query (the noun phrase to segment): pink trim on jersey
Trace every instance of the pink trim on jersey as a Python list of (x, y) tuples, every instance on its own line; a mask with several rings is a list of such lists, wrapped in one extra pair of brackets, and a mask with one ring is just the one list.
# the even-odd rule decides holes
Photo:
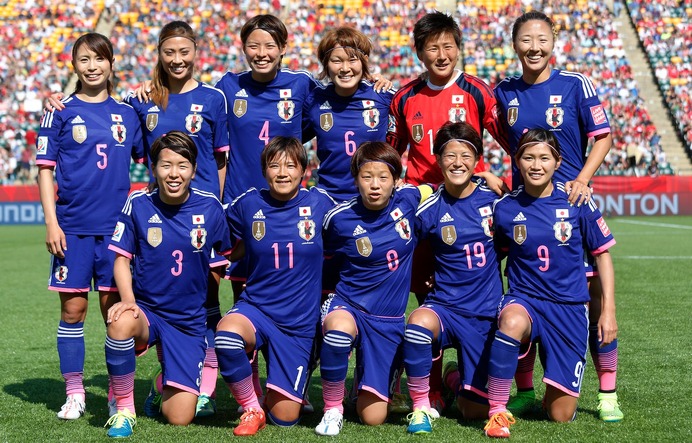
[(369, 392), (373, 394), (382, 400), (388, 403), (392, 402), (391, 401), (388, 396), (384, 395), (383, 395), (373, 388), (366, 385), (363, 385), (360, 389)]
[(598, 277), (598, 272), (594, 271), (587, 271), (585, 274), (587, 278), (589, 278)]
[(211, 262), (210, 260), (209, 266), (210, 268), (214, 268), (222, 266), (226, 267), (229, 263), (229, 261), (222, 257), (221, 257), (216, 260), (218, 261)]
[(289, 399), (296, 402), (301, 404), (303, 403), (303, 399), (296, 396), (286, 391), (275, 385), (270, 383), (266, 383), (266, 387), (267, 389), (271, 389), (274, 391), (279, 393)]
[(173, 387), (181, 390), (187, 392), (191, 393), (195, 395), (199, 396), (199, 391), (175, 382), (168, 381), (165, 385), (166, 386)]
[(241, 282), (246, 282), (248, 278), (244, 277), (237, 277), (229, 276), (225, 275), (224, 278), (225, 280)]
[(119, 292), (117, 287), (103, 286), (98, 286), (98, 291), (109, 292)]
[(68, 293), (87, 293), (91, 290), (90, 289), (89, 287), (83, 288), (70, 288), (58, 287), (49, 285), (47, 289), (54, 291)]
[(118, 247), (112, 244), (109, 244), (108, 249), (117, 253), (129, 259), (132, 259), (133, 255), (133, 254)]
[(135, 163), (140, 164), (144, 164), (146, 160), (146, 158), (145, 157), (134, 159)]
[(587, 138), (594, 137), (598, 135), (610, 133), (611, 131), (610, 127), (605, 127), (607, 128), (602, 128), (589, 133), (587, 133)]
[(37, 159), (36, 161), (36, 165), (38, 166), (42, 166), (55, 167), (57, 163), (57, 161), (44, 159)]
[(563, 386), (558, 383), (551, 380), (545, 377), (544, 377), (542, 381), (547, 385), (549, 385), (573, 397), (578, 398), (580, 397), (579, 393), (577, 393)]
[(463, 387), (464, 390), (470, 391), (482, 397), (487, 399), (488, 397), (488, 393), (480, 390), (470, 385), (464, 384)]
[(214, 148), (214, 152), (226, 152), (230, 151), (230, 146), (228, 145), (224, 145), (226, 146), (217, 147), (219, 148)]
[(609, 241), (609, 242), (595, 250), (591, 251), (591, 254), (594, 256), (600, 255), (611, 247), (616, 244), (615, 238)]

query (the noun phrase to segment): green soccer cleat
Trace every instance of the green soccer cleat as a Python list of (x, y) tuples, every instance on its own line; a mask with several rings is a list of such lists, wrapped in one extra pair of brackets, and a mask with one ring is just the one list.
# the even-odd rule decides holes
[(389, 404), (389, 411), (392, 413), (402, 414), (411, 412), (411, 407), (408, 402), (407, 397), (405, 394), (395, 392), (392, 396), (391, 401)]
[(598, 408), (600, 419), (606, 422), (618, 422), (623, 420), (624, 415), (620, 408), (620, 404), (618, 402), (617, 393), (613, 392), (614, 393), (599, 393), (598, 396), (599, 401)]
[(152, 418), (157, 417), (161, 415), (161, 409), (162, 395), (158, 390), (156, 381), (161, 373), (160, 367), (155, 374), (152, 380), (152, 384), (148, 395), (145, 400), (143, 410), (145, 416)]
[(125, 438), (132, 435), (134, 426), (136, 425), (136, 416), (127, 409), (118, 411), (115, 415), (110, 417), (105, 426), (110, 426), (110, 427), (107, 433), (108, 437), (115, 438)]
[(407, 418), (409, 422), (407, 429), (408, 434), (414, 434), (418, 435), (425, 434), (430, 434), (432, 431), (432, 426), (431, 424), (434, 419), (431, 415), (430, 412), (424, 409), (415, 409), (412, 413), (408, 414)]
[(197, 417), (208, 417), (214, 415), (216, 412), (216, 404), (214, 399), (209, 396), (205, 394), (201, 394), (198, 398), (195, 415)]
[(515, 397), (511, 398), (507, 404), (507, 408), (512, 415), (524, 415), (535, 410), (537, 402), (535, 392), (534, 389), (523, 391), (518, 391)]

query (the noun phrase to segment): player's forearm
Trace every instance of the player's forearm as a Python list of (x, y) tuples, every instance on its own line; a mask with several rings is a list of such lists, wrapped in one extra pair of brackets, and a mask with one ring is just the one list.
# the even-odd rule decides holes
[(602, 289), (601, 302), (601, 311), (610, 314), (615, 315), (616, 306), (615, 299), (615, 286), (614, 269), (610, 253), (607, 251), (595, 257)]
[(118, 255), (115, 260), (114, 265), (114, 277), (120, 294), (121, 302), (126, 303), (135, 303), (135, 298), (132, 287), (132, 275), (130, 265), (130, 259), (122, 255)]
[(596, 172), (604, 161), (612, 146), (612, 137), (610, 133), (597, 137), (582, 169), (576, 179), (578, 181), (585, 184), (589, 183)]
[(45, 224), (48, 225), (57, 225), (57, 219), (55, 203), (55, 190), (53, 180), (53, 169), (44, 167), (39, 170), (38, 181), (40, 200), (43, 208)]

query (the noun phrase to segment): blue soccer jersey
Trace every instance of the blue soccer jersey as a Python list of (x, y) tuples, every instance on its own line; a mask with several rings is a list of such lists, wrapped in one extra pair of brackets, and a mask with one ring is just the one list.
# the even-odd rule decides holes
[(229, 254), (231, 247), (229, 229), (225, 219), (223, 207), (214, 194), (191, 188), (190, 196), (182, 205), (170, 206), (161, 201), (158, 189), (149, 194), (143, 191), (134, 192), (128, 199), (120, 215), (108, 249), (133, 260), (133, 290), (137, 303), (148, 308), (179, 329), (203, 336), (206, 330), (206, 310), (204, 306), (207, 296), (209, 268), (228, 264), (223, 255)]
[(450, 195), (443, 186), (420, 206), (417, 213), (417, 230), (420, 234), (420, 238), (429, 238), (435, 258), (434, 289), (426, 298), (426, 302), (442, 305), (454, 311), (473, 316), (495, 317), (502, 297), (502, 284), (499, 263), (494, 247), (492, 207), (497, 195), (484, 185), (480, 185), (467, 197), (458, 199)]
[(301, 189), (296, 197), (286, 202), (275, 200), (266, 189), (259, 191), (253, 188), (238, 197), (227, 209), (226, 214), (233, 238), (244, 242), (248, 271), (246, 287), (240, 296), (240, 302), (247, 302), (275, 321), (278, 327), (290, 335), (313, 336), (319, 317), (321, 290), (321, 272), (323, 257), (322, 223), (326, 212), (336, 204), (325, 192), (315, 188), (309, 190)]
[[(582, 74), (567, 71), (553, 70), (549, 79), (543, 82), (532, 85), (528, 84), (519, 76), (505, 79), (496, 86), (495, 90), (502, 121), (508, 140), (512, 157), (517, 152), (519, 139), (527, 129), (543, 128), (554, 133), (560, 144), (563, 159), (560, 168), (555, 171), (555, 181), (566, 182), (576, 179), (585, 163), (588, 138), (611, 132), (608, 117), (591, 81)], [(521, 183), (521, 177), (513, 159), (513, 188)]]
[(36, 163), (40, 166), (54, 166), (58, 185), (56, 211), (59, 225), (65, 234), (94, 235), (111, 235), (119, 213), (125, 203), (130, 187), (129, 173), (131, 158), (138, 162), (143, 162), (144, 154), (141, 129), (135, 112), (131, 106), (117, 101), (110, 97), (102, 103), (87, 103), (73, 95), (63, 100), (65, 110), (45, 113), (42, 118), (37, 142)]
[(369, 210), (363, 204), (360, 196), (343, 203), (331, 210), (325, 219), (325, 254), (343, 254), (344, 262), (339, 281), (336, 286), (336, 294), (351, 303), (353, 307), (372, 315), (394, 317), (399, 317), (404, 314), (409, 296), (412, 257), (417, 241), (414, 231), (416, 210), (421, 198), (421, 194), (417, 187), (406, 185), (395, 191), (387, 207), (378, 211)]
[(394, 91), (375, 92), (371, 83), (362, 80), (359, 87), (353, 96), (343, 97), (335, 93), (335, 86), (331, 84), (314, 89), (305, 104), (304, 109), (306, 124), (316, 136), (316, 154), (320, 160), (318, 186), (324, 189), (337, 201), (344, 201), (356, 196), (358, 192), (350, 172), (350, 161), (358, 146), (365, 141), (385, 141), (388, 125), (389, 106), (394, 95)]
[(506, 195), (495, 204), (494, 213), (495, 242), (497, 247), (508, 251), (508, 282), (511, 293), (517, 293), (540, 299), (566, 303), (588, 302), (590, 298), (584, 271), (584, 244), (593, 255), (598, 255), (614, 245), (615, 241), (604, 219), (592, 200), (588, 204), (577, 207), (569, 205), (563, 183), (554, 182), (555, 188), (550, 196), (538, 199), (525, 192), (523, 186)]
[(224, 192), (224, 202), (229, 203), (251, 187), (261, 189), (267, 186), (261, 170), (260, 157), (265, 145), (275, 136), (289, 136), (302, 140), (302, 131), (303, 105), (309, 94), (318, 84), (314, 78), (307, 73), (281, 69), (270, 83), (261, 83), (253, 80), (251, 71), (236, 74), (228, 71), (215, 86), (222, 90), (230, 106), (228, 114), (228, 126), (230, 133), (230, 150)]
[(211, 192), (220, 198), (220, 186), (218, 174), (218, 169), (214, 154), (229, 151), (229, 145), (227, 119), (227, 109), (225, 97), (221, 91), (217, 89), (200, 82), (197, 87), (187, 92), (179, 94), (169, 94), (167, 108), (163, 110), (153, 102), (142, 103), (133, 95), (128, 96), (125, 101), (133, 106), (139, 118), (144, 136), (147, 155), (154, 141), (162, 135), (174, 130), (182, 131), (193, 139), (198, 150), (196, 173), (191, 185), (198, 189)]

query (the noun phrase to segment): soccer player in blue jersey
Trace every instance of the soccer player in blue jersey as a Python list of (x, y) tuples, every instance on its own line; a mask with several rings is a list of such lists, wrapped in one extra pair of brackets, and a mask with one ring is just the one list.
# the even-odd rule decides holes
[(464, 419), (477, 419), (487, 416), (487, 361), (492, 334), (495, 330), (497, 308), (502, 298), (502, 283), (498, 258), (494, 249), (492, 207), (497, 195), (484, 184), (475, 183), (472, 178), (477, 163), (482, 156), (482, 141), (477, 131), (469, 124), (448, 122), (442, 126), (436, 136), (433, 148), (445, 182), (417, 211), (416, 229), (420, 238), (429, 238), (435, 258), (434, 288), (421, 306), (410, 315), (406, 328), (403, 352), (409, 393), (413, 402), (413, 412), (409, 417), (408, 433), (424, 434), (432, 432), (431, 403), (429, 397), (432, 357), (441, 358), (441, 350), (450, 347), (457, 348), (458, 364), (462, 367), (463, 381), (455, 370), (457, 402)]
[[(38, 182), (46, 226), (46, 245), (52, 259), (48, 288), (60, 294), (61, 316), (57, 334), (57, 345), (61, 371), (66, 382), (67, 399), (57, 416), (62, 419), (78, 419), (85, 411), (85, 395), (83, 376), (85, 354), (84, 325), (88, 304), (88, 291), (98, 289), (101, 310), (104, 320), (109, 307), (119, 299), (113, 275), (113, 259), (107, 250), (108, 236), (112, 235), (119, 211), (125, 202), (130, 188), (129, 171), (131, 158), (143, 163), (144, 153), (140, 128), (136, 114), (130, 106), (111, 99), (112, 83), (113, 48), (109, 40), (101, 34), (89, 33), (78, 38), (72, 49), (72, 64), (78, 80), (75, 92), (63, 100), (64, 112), (46, 112), (42, 118), (37, 143), (36, 163), (39, 167)], [(55, 202), (54, 171), (57, 179), (58, 198)]]
[[(553, 56), (556, 31), (553, 21), (540, 11), (531, 11), (520, 16), (513, 25), (512, 36), (513, 45), (522, 66), (522, 75), (505, 79), (497, 85), (495, 92), (512, 156), (517, 152), (519, 139), (528, 128), (543, 128), (552, 132), (562, 146), (562, 164), (555, 174), (557, 180), (564, 183), (571, 203), (576, 205), (588, 203), (592, 191), (588, 184), (603, 161), (612, 144), (611, 130), (606, 113), (591, 81), (582, 74), (552, 68), (550, 61)], [(596, 330), (601, 327), (616, 333), (617, 323), (614, 314), (600, 310), (601, 290), (597, 276), (599, 270), (593, 267), (593, 259), (587, 255), (589, 265), (586, 270), (591, 293), (589, 346), (599, 379), (599, 414), (603, 421), (620, 421), (624, 416), (619, 406), (616, 391), (617, 357), (617, 339), (608, 344), (598, 341)], [(536, 403), (533, 387), (533, 367), (536, 353), (531, 353), (520, 362), (516, 379), (519, 394), (510, 403), (510, 409), (519, 413)], [(515, 188), (520, 182), (516, 161), (513, 164), (513, 179)], [(594, 140), (590, 153), (585, 156), (589, 138)]]
[[(262, 151), (261, 163), (268, 189), (250, 189), (235, 199), (226, 212), (235, 243), (232, 259), (245, 255), (248, 265), (247, 285), (239, 300), (219, 323), (216, 338), (216, 347), (222, 375), (244, 412), (233, 432), (238, 436), (254, 435), (265, 426), (267, 417), (276, 425), (287, 427), (297, 423), (308, 384), (308, 370), (318, 322), (321, 287), (320, 270), (323, 256), (322, 222), (326, 213), (336, 203), (320, 188), (301, 189), (301, 183), (307, 164), (307, 154), (299, 139), (277, 135)], [(251, 366), (247, 356), (256, 361), (258, 351), (262, 351), (267, 365), (267, 394), (264, 400), (265, 413), (253, 386)]]
[(368, 425), (379, 425), (386, 420), (393, 386), (399, 374), (404, 328), (404, 314), (409, 296), (412, 253), (417, 243), (414, 231), (415, 215), (419, 202), (432, 191), (426, 184), (418, 188), (407, 185), (396, 190), (402, 170), (401, 160), (397, 152), (385, 142), (366, 142), (359, 147), (351, 160), (351, 173), (359, 190), (359, 195), (337, 206), (325, 217), (325, 253), (343, 255), (345, 263), (334, 295), (323, 306), (323, 342), (320, 355), (324, 405), (324, 415), (315, 430), (318, 435), (338, 435), (343, 423), (343, 410), (344, 386), (351, 349), (356, 348), (359, 391), (356, 408), (361, 421)]
[[(614, 272), (609, 249), (615, 242), (609, 228), (593, 201), (583, 205), (571, 205), (565, 184), (553, 179), (562, 162), (560, 144), (553, 132), (541, 128), (530, 130), (521, 137), (515, 158), (524, 184), (497, 202), (494, 208), (495, 246), (508, 253), (508, 291), (504, 297), (498, 321), (498, 328), (491, 346), (488, 374), (489, 421), (484, 430), (488, 437), (506, 438), (510, 436), (509, 426), (516, 421), (506, 407), (521, 346), (540, 341), (539, 353), (544, 370), (546, 392), (543, 402), (550, 419), (560, 422), (571, 421), (575, 416), (586, 359), (589, 330), (589, 292), (582, 262), (585, 244), (599, 266), (599, 278), (602, 288), (601, 308), (603, 312), (615, 316)], [(616, 338), (616, 332), (600, 325), (596, 332), (598, 340), (607, 345)]]
[(206, 301), (209, 269), (228, 264), (223, 256), (231, 253), (230, 235), (223, 208), (215, 194), (189, 187), (196, 170), (197, 147), (191, 137), (181, 131), (171, 131), (153, 143), (149, 156), (158, 187), (151, 192), (137, 191), (130, 196), (123, 208), (109, 245), (115, 256), (114, 272), (121, 299), (107, 311), (108, 334), (105, 345), (106, 364), (116, 400), (117, 413), (108, 420), (108, 436), (117, 438), (130, 436), (136, 423), (134, 400), (134, 385), (136, 357), (155, 344), (161, 348), (163, 373), (161, 410), (167, 421), (175, 425), (188, 425), (195, 415), (206, 348)]
[(316, 153), (320, 162), (317, 186), (325, 190), (337, 201), (344, 201), (359, 195), (350, 172), (350, 161), (358, 146), (366, 141), (385, 141), (388, 124), (389, 107), (394, 94), (393, 90), (376, 91), (373, 87), (368, 60), (373, 45), (364, 34), (350, 27), (341, 27), (328, 31), (322, 38), (317, 50), (317, 55), (322, 67), (319, 79), (329, 78), (329, 83), (313, 90), (303, 106), (307, 127), (316, 137)]

